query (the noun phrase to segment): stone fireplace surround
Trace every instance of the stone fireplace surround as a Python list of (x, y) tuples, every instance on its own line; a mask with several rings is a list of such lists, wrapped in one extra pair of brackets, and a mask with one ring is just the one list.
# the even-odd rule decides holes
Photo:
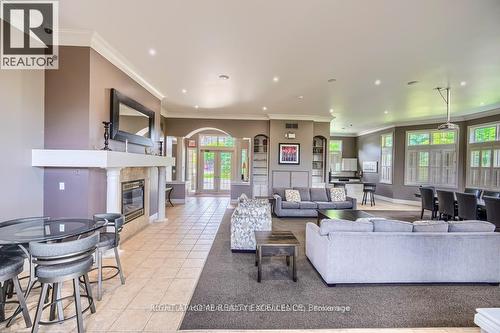
[[(121, 236), (123, 240), (143, 229), (149, 222), (162, 222), (166, 220), (165, 209), (165, 191), (159, 190), (156, 198), (150, 198), (151, 172), (158, 172), (158, 189), (166, 189), (166, 166), (175, 166), (175, 158), (169, 157), (111, 151), (93, 150), (70, 150), (32, 149), (32, 167), (66, 168), (96, 168), (105, 169), (107, 177), (106, 188), (106, 213), (121, 213), (122, 196), (121, 189), (122, 182), (141, 179), (145, 179), (145, 214), (127, 224)], [(158, 215), (150, 221), (149, 200), (158, 200)]]

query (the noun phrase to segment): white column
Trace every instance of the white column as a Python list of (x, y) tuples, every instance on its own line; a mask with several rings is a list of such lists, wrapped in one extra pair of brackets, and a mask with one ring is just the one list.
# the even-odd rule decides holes
[(166, 212), (165, 192), (166, 186), (166, 167), (162, 166), (161, 166), (159, 167), (158, 168), (158, 219), (154, 222), (163, 222), (167, 221)]
[(106, 213), (121, 213), (121, 193), (120, 178), (120, 174), (121, 168), (107, 168), (107, 190)]

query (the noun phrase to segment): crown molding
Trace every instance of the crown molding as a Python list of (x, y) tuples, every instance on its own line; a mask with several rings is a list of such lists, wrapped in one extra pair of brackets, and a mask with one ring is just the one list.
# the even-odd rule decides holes
[(193, 113), (187, 112), (176, 112), (168, 111), (165, 116), (168, 120), (168, 118), (176, 118), (199, 119), (209, 119), (232, 120), (230, 119), (237, 120), (269, 120), (269, 117), (266, 115), (240, 114), (232, 114), (232, 115), (216, 113), (206, 112)]
[(100, 35), (94, 31), (73, 29), (62, 29), (59, 31), (60, 41), (60, 45), (67, 46), (80, 46), (89, 47), (93, 49), (106, 59), (125, 73), (154, 96), (162, 101), (165, 97), (165, 95), (146, 80), (132, 64), (119, 52), (115, 49), (104, 39)]
[(309, 115), (283, 114), (269, 114), (267, 115), (270, 120), (291, 120), (304, 121), (325, 122), (330, 122), (334, 118), (330, 116)]

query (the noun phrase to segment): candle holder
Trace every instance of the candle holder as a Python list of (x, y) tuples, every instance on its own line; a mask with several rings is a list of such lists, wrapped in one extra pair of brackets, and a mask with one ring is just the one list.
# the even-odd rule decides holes
[(159, 156), (163, 156), (163, 141), (158, 141)]
[(111, 122), (103, 121), (104, 129), (104, 146), (101, 150), (111, 151), (112, 149), (109, 148), (109, 141), (110, 133), (109, 133)]

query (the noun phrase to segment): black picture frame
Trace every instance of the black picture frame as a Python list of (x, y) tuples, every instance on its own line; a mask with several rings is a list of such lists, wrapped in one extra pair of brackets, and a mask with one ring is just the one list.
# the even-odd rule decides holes
[[(300, 143), (279, 143), (278, 160), (278, 164), (283, 165), (300, 165)], [(283, 155), (283, 153), (282, 149), (288, 147), (286, 146), (296, 148), (296, 159), (290, 159), (291, 156), (287, 157)]]
[[(144, 146), (151, 147), (154, 145), (152, 138), (152, 135), (154, 131), (155, 117), (155, 112), (149, 109), (138, 102), (121, 93), (115, 89), (111, 89), (111, 99), (110, 97), (111, 104), (110, 108), (111, 112), (110, 118), (112, 123), (111, 126), (111, 139), (124, 142), (128, 139), (128, 142)], [(145, 115), (149, 118), (149, 138), (119, 130), (119, 114), (120, 104), (123, 104)]]

